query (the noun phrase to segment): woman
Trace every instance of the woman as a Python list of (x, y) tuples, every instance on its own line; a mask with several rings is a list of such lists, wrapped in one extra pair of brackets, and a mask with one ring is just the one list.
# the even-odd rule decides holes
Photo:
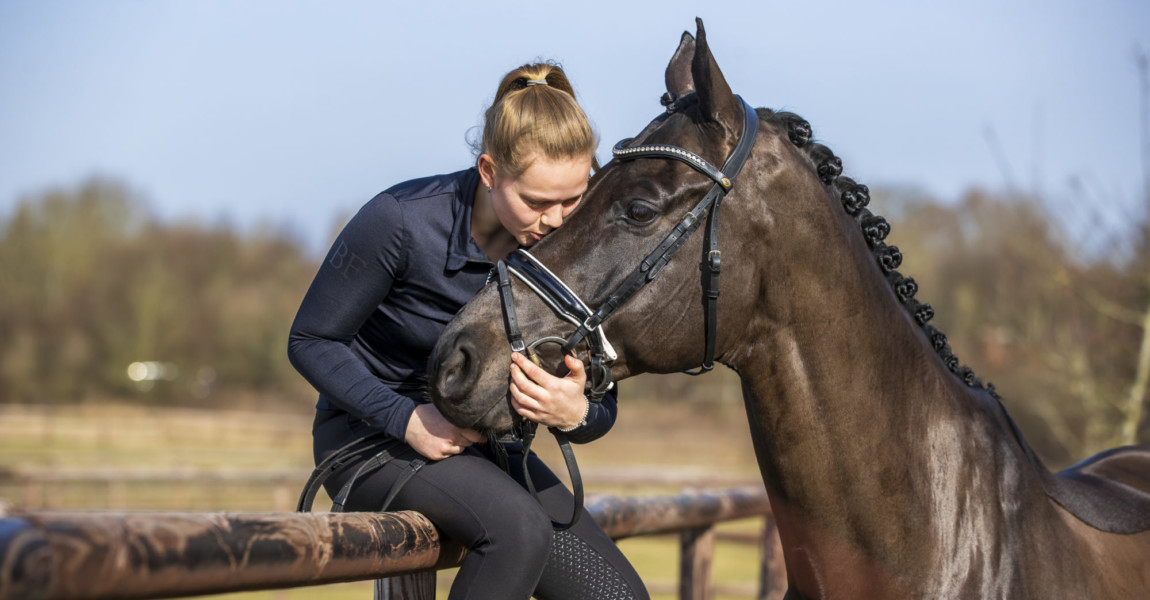
[[(572, 495), (537, 457), (529, 454), (528, 467), (540, 495), (537, 502), (523, 487), (521, 444), (505, 444), (511, 476), (495, 464), (494, 447), (481, 443), (480, 433), (449, 424), (425, 396), (427, 358), (446, 323), (486, 282), (495, 262), (518, 247), (529, 247), (558, 226), (575, 209), (585, 191), (597, 140), (561, 68), (547, 63), (522, 66), (503, 77), (492, 106), (486, 112), (481, 152), (473, 169), (404, 182), (376, 196), (353, 217), (334, 244), (303, 301), (291, 331), (288, 356), (297, 369), (320, 393), (313, 433), (316, 463), (351, 441), (373, 434), (385, 435), (393, 461), (357, 479), (345, 504), (347, 510), (378, 510), (401, 476), (407, 480), (397, 491), (388, 509), (418, 511), (469, 550), (451, 588), (450, 598), (599, 598), (647, 598), (641, 580), (614, 544), (591, 518), (580, 519), (569, 531), (553, 532), (549, 515), (571, 514)], [(581, 444), (601, 437), (615, 423), (616, 399), (609, 394), (600, 404), (589, 403), (583, 394), (586, 377), (582, 361), (567, 357), (568, 375), (556, 378), (516, 353), (509, 362), (511, 403), (524, 418), (568, 432), (569, 439)], [(332, 497), (362, 464), (363, 458), (337, 471), (324, 485)]]

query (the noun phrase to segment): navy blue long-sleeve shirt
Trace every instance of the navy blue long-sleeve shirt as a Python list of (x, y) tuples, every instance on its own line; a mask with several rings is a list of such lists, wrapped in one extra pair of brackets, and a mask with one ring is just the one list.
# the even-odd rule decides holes
[[(473, 169), (408, 181), (380, 193), (361, 208), (336, 239), (305, 296), (290, 331), (288, 352), (291, 363), (321, 394), (317, 407), (344, 411), (402, 441), (415, 405), (426, 401), (426, 362), (437, 340), (449, 321), (486, 283), (493, 264), (471, 236), (470, 228), (478, 171)], [(599, 404), (591, 404), (586, 424), (568, 435), (573, 442), (584, 443), (601, 437), (615, 422), (617, 405), (611, 393)]]

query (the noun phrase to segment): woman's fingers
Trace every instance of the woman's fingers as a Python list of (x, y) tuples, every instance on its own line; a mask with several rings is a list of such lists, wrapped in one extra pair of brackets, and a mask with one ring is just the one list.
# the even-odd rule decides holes
[(453, 441), (440, 439), (435, 451), (426, 456), (434, 460), (441, 460), (448, 457), (462, 453), (466, 447), (472, 444), (466, 441)]
[(548, 378), (554, 378), (549, 373), (521, 354), (517, 353), (512, 353), (512, 374), (513, 379), (518, 371), (520, 378), (520, 387), (527, 391), (532, 391), (529, 386), (534, 386), (542, 390), (544, 384)]
[(513, 381), (510, 386), (510, 390), (512, 406), (522, 417), (535, 421), (539, 421), (540, 411), (540, 403), (534, 398), (522, 391), (517, 384)]
[(585, 366), (583, 361), (572, 355), (565, 355), (565, 363), (569, 371), (568, 375), (564, 378), (574, 381), (580, 389), (586, 384), (586, 377)]
[(546, 400), (551, 393), (537, 380), (532, 378), (518, 362), (511, 365), (511, 374), (512, 384), (518, 387), (521, 393), (528, 396), (542, 400)]
[(586, 409), (586, 401), (583, 395), (586, 377), (584, 364), (578, 358), (569, 355), (565, 357), (565, 363), (570, 372), (565, 377), (556, 377), (521, 355), (515, 352), (512, 356), (511, 379), (509, 390), (512, 406), (519, 415), (527, 419), (550, 426), (558, 426), (576, 422)]
[(472, 429), (460, 428), (447, 421), (433, 404), (422, 404), (416, 407), (408, 424), (405, 441), (420, 454), (432, 460), (438, 460), (461, 453), (465, 448), (482, 439), (482, 435)]
[(538, 397), (542, 397), (541, 393), (531, 387), (533, 385), (551, 394), (564, 394), (563, 388), (572, 386), (580, 392), (586, 381), (585, 367), (582, 361), (571, 355), (565, 355), (564, 360), (569, 372), (564, 378), (553, 375), (519, 353), (512, 353), (512, 376), (515, 380), (516, 366), (523, 377), (517, 381), (524, 392)]
[(577, 372), (581, 373), (584, 372), (585, 368), (583, 361), (570, 354), (564, 356), (565, 363), (572, 374)]

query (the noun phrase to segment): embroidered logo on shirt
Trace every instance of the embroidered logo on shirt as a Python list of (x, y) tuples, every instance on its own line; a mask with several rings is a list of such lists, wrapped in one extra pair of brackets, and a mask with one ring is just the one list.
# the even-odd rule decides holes
[(346, 278), (356, 274), (363, 269), (366, 264), (364, 260), (355, 253), (350, 251), (350, 249), (344, 241), (340, 239), (331, 254), (327, 262), (338, 271)]

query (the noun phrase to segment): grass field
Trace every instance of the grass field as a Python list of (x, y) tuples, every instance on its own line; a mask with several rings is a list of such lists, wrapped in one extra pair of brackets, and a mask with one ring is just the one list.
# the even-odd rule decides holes
[[(0, 499), (15, 508), (66, 508), (237, 511), (292, 510), (299, 487), (311, 469), (310, 414), (299, 412), (241, 412), (103, 405), (57, 407), (0, 405)], [(624, 402), (616, 428), (602, 440), (575, 448), (589, 493), (640, 495), (671, 493), (703, 483), (706, 487), (756, 481), (758, 477), (741, 402), (727, 399), (692, 403)], [(678, 539), (670, 535), (622, 540), (620, 545), (658, 598), (673, 598), (678, 566)], [(752, 590), (757, 577), (758, 548), (719, 540), (716, 547), (713, 578), (716, 585)], [(371, 581), (308, 588), (217, 596), (237, 600), (314, 598), (323, 600), (371, 598)], [(562, 472), (562, 458), (549, 435), (541, 435), (536, 444), (541, 457)], [(721, 525), (719, 531), (759, 532), (762, 521), (750, 520)], [(439, 579), (439, 596), (445, 598), (451, 573), (442, 572)], [(642, 378), (624, 383), (624, 399), (629, 386), (642, 385)], [(318, 498), (315, 506), (327, 507), (327, 498)], [(739, 598), (747, 595), (718, 595), (722, 598)]]

